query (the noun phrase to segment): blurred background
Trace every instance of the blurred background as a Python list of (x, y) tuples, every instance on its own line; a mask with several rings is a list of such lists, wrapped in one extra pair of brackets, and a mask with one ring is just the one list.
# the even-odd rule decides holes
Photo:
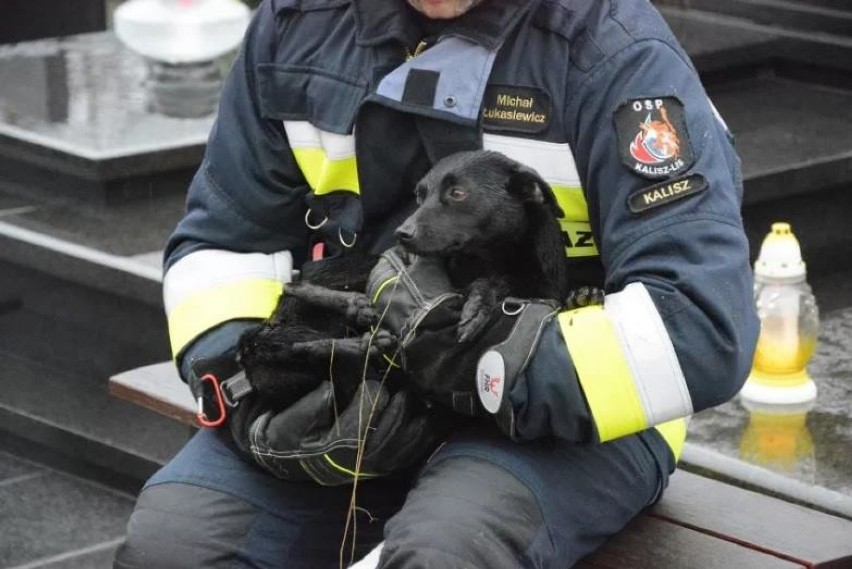
[[(214, 42), (180, 61), (160, 62), (117, 38), (114, 14), (121, 0), (0, 0), (0, 568), (109, 568), (140, 484), (190, 436), (194, 428), (109, 394), (108, 379), (118, 373), (170, 359), (160, 293), (162, 246), (183, 210), (186, 187), (203, 154), (221, 80), (232, 59), (234, 46)], [(754, 261), (774, 221), (788, 222), (798, 240), (819, 317), (815, 343), (803, 359), (817, 395), (791, 405), (738, 400), (694, 417), (682, 466), (852, 519), (852, 203), (852, 5), (846, 0), (656, 0), (656, 4), (692, 58), (711, 97), (737, 139), (745, 185), (743, 214)], [(213, 11), (209, 0), (163, 0), (174, 7)]]

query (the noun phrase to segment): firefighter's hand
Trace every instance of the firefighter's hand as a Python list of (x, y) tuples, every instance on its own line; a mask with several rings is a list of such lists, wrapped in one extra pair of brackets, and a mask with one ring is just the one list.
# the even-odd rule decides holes
[(458, 413), (472, 416), (498, 413), (504, 394), (510, 392), (517, 377), (525, 368), (536, 349), (543, 328), (557, 313), (559, 305), (553, 301), (507, 298), (493, 310), (484, 331), (472, 342), (458, 342), (455, 326), (433, 327), (421, 327), (417, 334), (404, 348), (404, 359), (408, 378), (425, 398), (451, 408)]
[(333, 386), (325, 381), (312, 392), (283, 411), (266, 410), (260, 401), (246, 401), (239, 407), (229, 423), (233, 437), (239, 448), (257, 464), (279, 478), (295, 481), (311, 481), (328, 486), (350, 484), (356, 479), (367, 479), (384, 476), (416, 467), (431, 454), (446, 428), (446, 422), (407, 389), (401, 389), (393, 393), (380, 383), (370, 380), (361, 383), (352, 400), (346, 405), (335, 403)]

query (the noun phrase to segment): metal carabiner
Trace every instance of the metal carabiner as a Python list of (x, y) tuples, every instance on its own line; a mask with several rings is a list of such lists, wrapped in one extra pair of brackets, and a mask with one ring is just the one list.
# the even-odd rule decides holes
[(501, 308), (504, 314), (508, 316), (515, 316), (521, 313), (525, 309), (528, 304), (528, 302), (508, 298), (503, 301)]
[(355, 246), (357, 239), (358, 234), (354, 232), (351, 234), (353, 235), (351, 243), (346, 242), (343, 235), (343, 229), (339, 227), (338, 232), (339, 241), (344, 248), (351, 248)]
[(216, 403), (218, 413), (218, 417), (212, 419), (209, 417), (205, 408), (205, 396), (202, 395), (197, 398), (197, 409), (196, 418), (201, 426), (213, 428), (221, 426), (226, 421), (226, 413), (225, 402), (223, 398), (219, 381), (215, 375), (208, 373), (200, 378), (203, 388), (212, 390), (214, 396), (213, 398)]
[(312, 230), (316, 230), (322, 227), (329, 220), (328, 216), (324, 216), (324, 217), (317, 225), (312, 225), (309, 219), (312, 212), (313, 211), (309, 208), (306, 213), (304, 221), (307, 227)]

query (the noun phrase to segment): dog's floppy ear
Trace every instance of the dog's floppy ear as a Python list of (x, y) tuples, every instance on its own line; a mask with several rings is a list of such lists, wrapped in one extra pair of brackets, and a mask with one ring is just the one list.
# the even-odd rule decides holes
[(558, 204), (551, 187), (534, 169), (515, 163), (509, 178), (508, 191), (521, 197), (525, 202), (538, 205), (533, 208), (527, 208), (527, 214), (531, 220), (529, 232), (532, 243), (532, 253), (546, 287), (550, 290), (549, 295), (560, 300), (567, 295), (569, 281), (563, 241), (557, 218), (563, 217), (564, 213)]
[(535, 170), (519, 163), (515, 163), (511, 166), (507, 187), (509, 192), (520, 197), (523, 201), (542, 205), (558, 218), (563, 217), (564, 213), (558, 204), (551, 187)]

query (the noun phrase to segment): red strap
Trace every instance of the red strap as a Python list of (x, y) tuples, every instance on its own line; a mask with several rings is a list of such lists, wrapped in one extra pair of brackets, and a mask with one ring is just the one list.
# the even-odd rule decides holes
[(325, 245), (324, 242), (317, 242), (312, 248), (311, 255), (311, 259), (314, 261), (321, 260), (324, 256)]

